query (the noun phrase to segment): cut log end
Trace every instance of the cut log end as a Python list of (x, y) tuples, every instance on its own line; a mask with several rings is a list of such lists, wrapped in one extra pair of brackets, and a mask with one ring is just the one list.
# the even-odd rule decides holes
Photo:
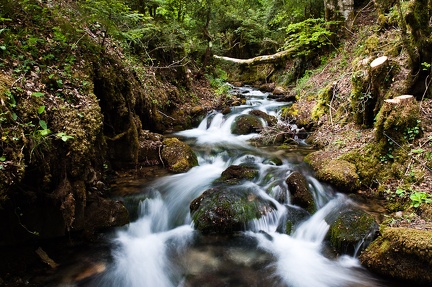
[(373, 69), (379, 67), (383, 65), (388, 61), (388, 57), (386, 56), (382, 56), (378, 58), (377, 58), (371, 62), (370, 67)]
[(414, 96), (412, 95), (403, 95), (396, 97), (392, 99), (386, 99), (385, 102), (391, 104), (399, 104), (405, 102), (410, 101), (414, 99)]

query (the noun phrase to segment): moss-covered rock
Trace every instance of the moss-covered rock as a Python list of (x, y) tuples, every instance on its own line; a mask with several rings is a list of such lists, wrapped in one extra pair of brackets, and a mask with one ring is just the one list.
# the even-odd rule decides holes
[(370, 186), (375, 182), (373, 181), (383, 173), (389, 170), (383, 169), (383, 165), (380, 159), (380, 152), (375, 148), (377, 148), (376, 144), (370, 144), (361, 149), (354, 149), (343, 155), (339, 158), (349, 162), (355, 165), (357, 173), (359, 177), (360, 183), (366, 186)]
[(334, 154), (331, 152), (318, 151), (309, 154), (305, 157), (305, 161), (310, 164), (312, 168), (316, 171), (316, 177), (321, 180), (329, 183), (333, 185), (337, 188), (342, 192), (352, 192), (356, 190), (360, 187), (360, 182), (359, 177), (357, 173), (355, 165), (343, 159), (334, 158)]
[(275, 126), (277, 123), (277, 118), (274, 116), (272, 116), (262, 111), (258, 110), (254, 110), (248, 113), (250, 114), (259, 117), (265, 120), (268, 126)]
[(358, 208), (351, 208), (340, 212), (340, 214), (336, 221), (330, 225), (329, 238), (331, 244), (339, 254), (350, 254), (355, 255), (354, 253), (366, 248), (369, 243), (376, 238), (379, 227), (373, 216)]
[(381, 235), (374, 241), (368, 247), (360, 256), (361, 263), (372, 271), (387, 277), (405, 280), (409, 280), (421, 284), (432, 284), (432, 273), (429, 271), (432, 270), (432, 232), (429, 230), (419, 230), (408, 228), (396, 228), (388, 227), (380, 231)]
[(194, 224), (194, 228), (205, 234), (213, 233), (222, 234), (231, 234), (238, 231), (242, 231), (246, 229), (247, 225), (251, 220), (258, 219), (276, 209), (272, 202), (261, 198), (255, 194), (253, 190), (241, 187), (233, 187), (227, 188), (219, 187), (206, 190), (202, 195), (192, 201), (190, 205), (190, 210)]
[(94, 200), (89, 200), (85, 218), (84, 223), (86, 230), (92, 230), (96, 229), (99, 230), (111, 227), (122, 226), (129, 223), (129, 214), (126, 208), (123, 203), (116, 201), (101, 198)]
[(316, 205), (312, 194), (308, 188), (308, 184), (306, 179), (300, 172), (294, 171), (287, 177), (286, 182), (291, 198), (290, 197), (291, 204), (296, 205), (306, 210), (311, 213), (316, 212)]
[(169, 170), (176, 173), (186, 172), (193, 167), (198, 165), (197, 157), (190, 147), (190, 146), (176, 138), (168, 138), (163, 141), (163, 145), (161, 153), (161, 157), (167, 168)]
[(322, 169), (317, 171), (317, 178), (330, 183), (337, 187), (339, 191), (346, 192), (351, 192), (356, 191), (360, 187), (360, 183), (358, 174), (356, 173), (356, 169), (355, 165), (344, 160), (338, 159), (332, 159)]
[(258, 176), (258, 171), (255, 167), (239, 165), (230, 165), (226, 170), (222, 172), (221, 176), (216, 182), (222, 183), (220, 182), (231, 184), (237, 184), (245, 180), (252, 180)]
[(244, 114), (237, 117), (233, 123), (231, 127), (231, 131), (233, 134), (240, 135), (244, 135), (252, 133), (258, 133), (263, 128), (263, 124), (260, 119), (259, 117), (252, 115), (248, 115)]

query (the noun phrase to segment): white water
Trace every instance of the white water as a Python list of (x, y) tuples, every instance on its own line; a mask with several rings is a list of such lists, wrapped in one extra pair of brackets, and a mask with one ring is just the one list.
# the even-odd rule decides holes
[[(98, 283), (98, 286), (127, 287), (258, 286), (321, 287), (377, 286), (377, 283), (366, 274), (356, 259), (345, 255), (338, 258), (332, 258), (327, 254), (324, 240), (329, 228), (329, 224), (337, 218), (338, 213), (350, 204), (346, 197), (327, 190), (313, 177), (307, 176), (309, 187), (316, 199), (318, 211), (295, 229), (291, 236), (277, 232), (278, 225), (289, 210), (270, 196), (280, 193), (288, 193), (287, 204), (289, 204), (289, 193), (284, 179), (297, 167), (283, 159), (283, 164), (278, 166), (268, 159), (274, 155), (260, 151), (246, 141), (257, 135), (237, 136), (230, 133), (231, 125), (238, 113), (246, 113), (249, 109), (254, 108), (276, 115), (281, 104), (266, 99), (266, 94), (251, 90), (249, 99), (246, 105), (235, 108), (235, 113), (225, 116), (220, 113), (209, 115), (197, 128), (178, 133), (178, 135), (195, 140), (195, 146), (199, 159), (199, 165), (186, 173), (165, 177), (153, 183), (149, 188), (154, 196), (140, 203), (140, 218), (128, 226), (125, 230), (119, 231), (114, 241), (113, 263), (109, 270)], [(219, 253), (215, 255), (212, 245), (206, 249), (198, 248), (195, 243), (198, 234), (193, 229), (189, 213), (189, 203), (211, 186), (213, 181), (230, 165), (244, 163), (253, 164), (259, 168), (259, 178), (251, 182), (244, 183), (259, 196), (273, 202), (277, 210), (249, 223), (248, 230), (242, 235), (245, 240), (252, 238), (256, 241), (254, 246), (231, 250), (228, 238), (219, 239), (218, 244), (227, 244), (222, 250), (230, 250), (226, 258)], [(258, 266), (258, 277), (275, 278), (264, 285), (249, 282), (247, 276), (240, 276), (246, 282), (228, 281), (226, 272), (218, 273), (232, 258), (240, 267), (231, 268), (232, 276), (236, 276), (240, 269), (252, 266), (254, 262), (266, 262), (258, 252), (262, 252), (273, 255), (273, 262), (262, 268)], [(194, 283), (193, 278), (199, 278), (202, 273), (206, 283)], [(253, 282), (261, 282), (259, 278)]]

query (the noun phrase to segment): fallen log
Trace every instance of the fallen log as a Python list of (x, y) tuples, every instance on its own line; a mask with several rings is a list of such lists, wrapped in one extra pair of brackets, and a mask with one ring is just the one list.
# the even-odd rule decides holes
[(287, 57), (291, 56), (292, 50), (285, 50), (271, 55), (267, 55), (259, 56), (253, 58), (247, 59), (243, 59), (233, 58), (222, 56), (214, 55), (213, 57), (217, 59), (242, 65), (250, 66), (255, 65), (266, 64), (271, 63), (275, 63), (286, 57)]

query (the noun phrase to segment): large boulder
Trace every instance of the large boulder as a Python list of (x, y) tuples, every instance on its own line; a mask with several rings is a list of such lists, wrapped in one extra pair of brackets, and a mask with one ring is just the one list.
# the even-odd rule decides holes
[(266, 112), (259, 110), (252, 110), (254, 111), (250, 111), (249, 114), (259, 117), (265, 120), (269, 126), (274, 126), (276, 125), (278, 121), (276, 117), (268, 114)]
[(348, 193), (356, 191), (360, 186), (360, 180), (358, 175), (357, 170), (355, 165), (343, 159), (334, 158), (334, 154), (330, 152), (317, 151), (309, 154), (305, 157), (305, 161), (310, 164), (312, 168), (316, 171), (316, 176), (318, 179), (331, 184), (335, 186), (339, 191)]
[(358, 208), (350, 208), (341, 212), (335, 222), (330, 225), (329, 238), (331, 244), (339, 254), (349, 254), (353, 255), (360, 250), (365, 249), (376, 237), (379, 230), (379, 226), (376, 222), (373, 216)]
[(311, 213), (315, 212), (316, 210), (315, 202), (312, 194), (308, 188), (308, 184), (306, 178), (300, 173), (295, 171), (290, 174), (286, 180), (286, 183), (288, 187), (288, 190), (291, 196), (291, 204), (298, 206), (306, 210)]
[(362, 264), (371, 270), (384, 276), (402, 280), (408, 280), (411, 282), (415, 282), (424, 286), (430, 286), (432, 283), (432, 230), (419, 230), (411, 228), (401, 228), (387, 227), (381, 231), (381, 236), (371, 243), (367, 249), (361, 254), (359, 258)]
[(193, 167), (198, 165), (198, 161), (196, 155), (190, 147), (190, 146), (176, 138), (168, 138), (163, 141), (163, 145), (161, 153), (161, 157), (168, 170), (175, 173), (179, 173), (186, 172)]
[(275, 205), (270, 201), (262, 198), (257, 195), (254, 190), (243, 187), (231, 187), (227, 188), (219, 187), (215, 187), (207, 190), (200, 196), (192, 201), (190, 205), (190, 210), (195, 228), (204, 234), (216, 233), (217, 234), (231, 234), (238, 231), (244, 231), (250, 221), (261, 218), (276, 209)]
[(256, 116), (247, 114), (243, 114), (243, 115), (238, 116), (233, 123), (231, 128), (231, 132), (234, 134), (239, 135), (244, 135), (254, 133), (258, 133), (263, 128), (263, 124), (260, 118)]

